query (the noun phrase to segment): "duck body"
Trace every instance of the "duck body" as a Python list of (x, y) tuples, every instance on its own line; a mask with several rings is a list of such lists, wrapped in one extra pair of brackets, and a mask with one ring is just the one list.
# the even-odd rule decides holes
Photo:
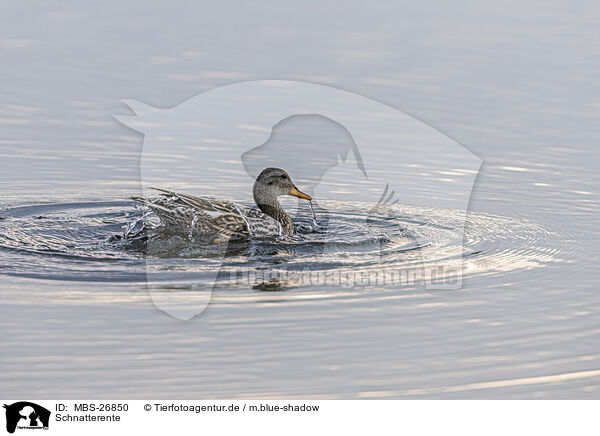
[(131, 197), (134, 201), (146, 205), (159, 217), (162, 226), (191, 235), (195, 239), (200, 238), (209, 242), (220, 242), (251, 237), (268, 238), (283, 235), (290, 235), (294, 233), (293, 222), (276, 198), (281, 195), (291, 195), (310, 200), (310, 196), (298, 191), (286, 171), (276, 168), (268, 168), (263, 170), (254, 183), (253, 196), (258, 209), (223, 200), (193, 196), (153, 187), (162, 194), (154, 200), (141, 197)]

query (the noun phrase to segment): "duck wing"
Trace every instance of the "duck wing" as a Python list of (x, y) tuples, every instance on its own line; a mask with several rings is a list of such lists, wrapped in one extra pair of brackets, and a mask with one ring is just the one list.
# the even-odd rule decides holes
[(162, 225), (188, 232), (225, 237), (227, 239), (237, 239), (252, 236), (260, 237), (276, 235), (280, 233), (279, 223), (260, 211), (228, 201), (193, 196), (159, 188), (151, 188), (161, 192), (161, 197), (151, 200), (141, 197), (131, 197), (135, 201), (147, 206), (160, 218)]
[(164, 195), (172, 198), (172, 200), (180, 204), (189, 206), (196, 210), (213, 212), (236, 213), (237, 211), (236, 205), (232, 202), (193, 196), (159, 188), (149, 188), (160, 192)]

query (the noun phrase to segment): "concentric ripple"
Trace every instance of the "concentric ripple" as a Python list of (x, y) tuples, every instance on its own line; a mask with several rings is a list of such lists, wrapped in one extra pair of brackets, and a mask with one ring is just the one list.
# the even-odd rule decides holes
[[(317, 223), (313, 222), (310, 211), (301, 209), (295, 219), (296, 235), (268, 240), (251, 240), (233, 243), (222, 249), (195, 243), (189, 235), (181, 234), (174, 229), (165, 230), (158, 226), (155, 219), (129, 201), (46, 204), (8, 208), (0, 212), (0, 273), (11, 275), (53, 280), (118, 282), (142, 282), (146, 280), (145, 259), (151, 257), (153, 265), (175, 274), (183, 268), (193, 271), (220, 271), (218, 282), (225, 286), (237, 287), (231, 278), (247, 272), (268, 271), (270, 277), (282, 277), (291, 272), (355, 273), (361, 271), (404, 271), (442, 268), (467, 277), (534, 268), (560, 259), (562, 253), (548, 243), (555, 235), (534, 224), (503, 217), (474, 213), (459, 211), (400, 206), (379, 211), (366, 204), (325, 201), (316, 207)], [(278, 281), (270, 289), (268, 284), (257, 289), (280, 290)], [(249, 283), (242, 281), (240, 286), (248, 287)]]

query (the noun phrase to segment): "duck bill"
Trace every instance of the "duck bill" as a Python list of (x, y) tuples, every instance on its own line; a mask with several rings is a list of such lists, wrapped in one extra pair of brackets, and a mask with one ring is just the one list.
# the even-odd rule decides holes
[(294, 186), (288, 193), (287, 195), (293, 196), (308, 200), (312, 200), (312, 197), (300, 191)]

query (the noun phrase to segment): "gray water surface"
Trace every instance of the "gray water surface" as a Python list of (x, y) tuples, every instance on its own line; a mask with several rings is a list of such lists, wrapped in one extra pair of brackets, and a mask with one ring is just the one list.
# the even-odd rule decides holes
[[(3, 332), (0, 385), (7, 398), (202, 398), (600, 398), (600, 382), (598, 265), (598, 185), (600, 93), (598, 46), (600, 9), (594, 2), (484, 5), (321, 3), (316, 7), (283, 5), (279, 2), (202, 4), (147, 2), (143, 5), (65, 2), (60, 7), (39, 2), (25, 10), (16, 3), (0, 5), (0, 187), (0, 300), (0, 327)], [(165, 109), (213, 87), (239, 81), (265, 79), (297, 80), (328, 85), (372, 98), (408, 113), (447, 135), (484, 160), (470, 199), (466, 230), (463, 284), (460, 290), (429, 290), (418, 284), (403, 287), (375, 286), (347, 288), (293, 287), (271, 293), (246, 287), (216, 289), (211, 304), (200, 316), (184, 322), (162, 313), (152, 304), (144, 279), (144, 259), (138, 248), (116, 238), (140, 213), (127, 198), (141, 191), (139, 163), (143, 137), (114, 120), (112, 114), (132, 114), (118, 101), (131, 97)], [(434, 241), (423, 249), (438, 255), (455, 248), (453, 211), (441, 207), (432, 211), (403, 203), (400, 192), (398, 206), (404, 225)], [(246, 174), (232, 174), (226, 189), (249, 190)], [(345, 222), (352, 210), (339, 206), (332, 209)], [(440, 181), (450, 176), (424, 173), (420, 177)], [(381, 161), (400, 157), (388, 151)], [(291, 262), (307, 261), (291, 253)]]

